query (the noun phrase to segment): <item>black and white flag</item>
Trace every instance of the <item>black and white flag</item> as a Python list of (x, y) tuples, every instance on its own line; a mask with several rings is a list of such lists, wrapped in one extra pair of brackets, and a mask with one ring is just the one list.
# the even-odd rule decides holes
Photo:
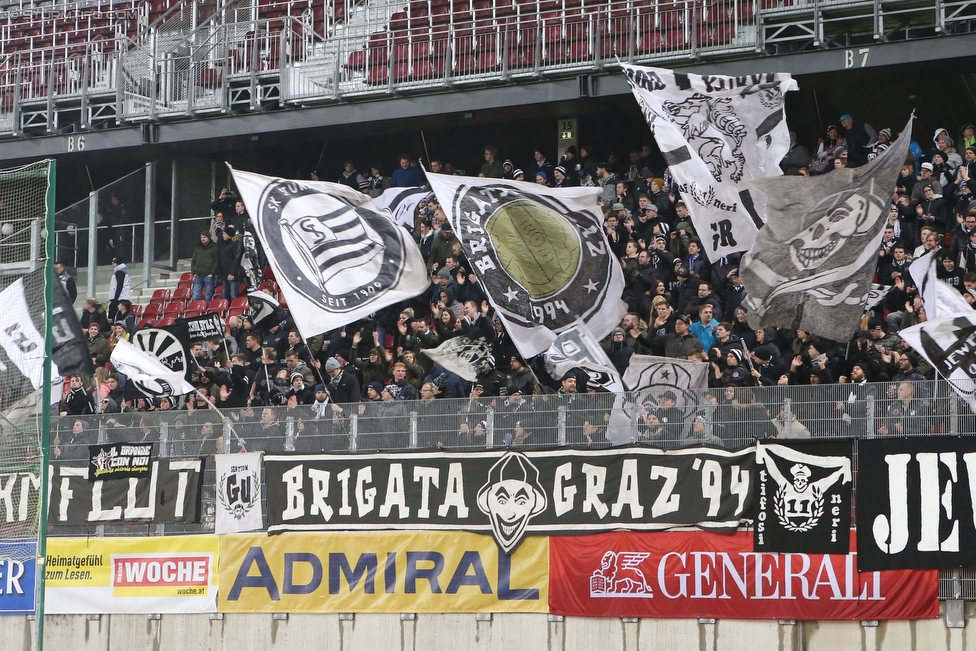
[(235, 533), (259, 530), (263, 528), (263, 512), (261, 500), (261, 452), (253, 453), (227, 454), (215, 455), (215, 467), (217, 502), (215, 512), (215, 533), (220, 534)]
[(214, 337), (224, 338), (224, 327), (223, 320), (218, 313), (208, 313), (195, 318), (181, 319), (182, 323), (186, 326), (187, 330), (188, 338), (190, 342), (202, 342)]
[(778, 444), (757, 444), (756, 496), (757, 510), (754, 526), (754, 545), (757, 552), (787, 553), (846, 554), (850, 551), (853, 440)]
[(703, 389), (707, 388), (708, 364), (675, 358), (634, 354), (622, 379), (631, 393), (631, 401), (627, 406), (628, 412), (634, 409), (660, 413), (663, 419), (666, 413), (680, 413), (681, 421), (680, 432), (674, 432), (683, 440), (691, 440), (693, 433), (693, 420), (702, 410), (701, 398)]
[(857, 560), (859, 571), (899, 569), (937, 569), (976, 568), (976, 437), (934, 436), (917, 436), (902, 438), (862, 439), (858, 441), (859, 464), (856, 493)]
[(930, 321), (953, 314), (971, 312), (972, 308), (958, 290), (938, 278), (937, 270), (940, 260), (934, 252), (929, 251), (912, 262), (908, 270), (922, 300), (925, 308), (926, 317)]
[(976, 411), (976, 311), (969, 309), (967, 313), (952, 315), (924, 322), (900, 331), (898, 334), (938, 372), (968, 404), (972, 410)]
[[(0, 371), (4, 376), (5, 391), (1, 401), (6, 408), (43, 386), (43, 372), (45, 352), (44, 270), (29, 273), (7, 286), (0, 294)], [(54, 294), (52, 318), (52, 360), (51, 377), (78, 375), (92, 375), (94, 369), (84, 334), (60, 282), (55, 281), (52, 287)], [(52, 391), (52, 400), (56, 402), (61, 396)]]
[(743, 181), (780, 175), (779, 162), (789, 150), (790, 142), (784, 107), (785, 93), (798, 87), (788, 73), (766, 73), (737, 77), (683, 73), (665, 69), (622, 64), (622, 68), (689, 211), (694, 226), (710, 259), (714, 260), (751, 247), (763, 222), (762, 215), (755, 210)]
[(387, 211), (378, 209), (367, 196), (344, 185), (324, 182), (295, 181), (232, 170), (235, 182), (251, 216), (260, 241), (299, 329), (307, 338), (355, 321), (396, 302), (419, 295), (429, 287), (429, 279), (421, 252), (407, 230), (395, 223)]
[(120, 340), (113, 349), (110, 360), (114, 368), (126, 376), (127, 386), (131, 385), (148, 398), (159, 398), (165, 396), (176, 396), (194, 392), (194, 386), (186, 381), (184, 373), (180, 371), (173, 371), (151, 355), (125, 340)]
[(394, 222), (412, 231), (415, 227), (415, 218), (417, 209), (421, 201), (431, 195), (431, 191), (421, 187), (406, 187), (388, 188), (379, 196), (373, 199), (373, 203), (379, 208), (387, 210), (391, 213)]
[(250, 309), (250, 317), (255, 327), (263, 327), (266, 320), (268, 326), (282, 321), (281, 308), (279, 301), (270, 295), (260, 290), (256, 290), (248, 292), (248, 298)]
[(484, 291), (502, 319), (520, 353), (527, 358), (546, 351), (560, 333), (573, 325), (579, 317), (595, 336), (601, 338), (610, 333), (626, 312), (626, 306), (620, 299), (624, 285), (622, 267), (609, 248), (602, 225), (603, 218), (597, 204), (598, 188), (551, 189), (534, 184), (492, 179), (451, 176), (428, 173), (428, 180), (448, 218)]
[(872, 296), (872, 283), (877, 264), (877, 252), (886, 224), (895, 182), (909, 150), (911, 127), (910, 121), (895, 144), (874, 160), (860, 168), (840, 168), (816, 177), (793, 176), (755, 180), (750, 183), (756, 201), (765, 203), (768, 218), (755, 243), (742, 259), (739, 267), (741, 278), (748, 292), (742, 304), (747, 308), (750, 326), (757, 329), (770, 326), (804, 330), (832, 340), (845, 341), (853, 334)]
[(470, 382), (474, 382), (492, 353), (491, 342), (483, 335), (472, 336), (460, 335), (446, 340), (434, 349), (422, 349), (422, 353), (447, 370)]
[(190, 341), (188, 328), (183, 319), (171, 326), (143, 328), (135, 333), (132, 338), (131, 343), (139, 350), (146, 353), (172, 372), (182, 374), (185, 380), (190, 381), (192, 373), (192, 366), (190, 358)]

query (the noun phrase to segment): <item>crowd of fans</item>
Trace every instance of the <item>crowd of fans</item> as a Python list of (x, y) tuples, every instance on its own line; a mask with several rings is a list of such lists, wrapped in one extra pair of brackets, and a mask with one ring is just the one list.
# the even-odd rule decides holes
[[(925, 320), (925, 310), (907, 270), (911, 260), (930, 250), (940, 258), (939, 279), (958, 289), (970, 304), (976, 301), (976, 201), (972, 200), (976, 170), (976, 133), (968, 123), (955, 140), (942, 128), (925, 147), (914, 141), (898, 181), (877, 260), (877, 282), (892, 288), (847, 341), (831, 341), (805, 331), (749, 327), (738, 270), (739, 255), (709, 260), (669, 171), (658, 167), (649, 144), (631, 151), (624, 161), (607, 152), (601, 159), (591, 146), (570, 147), (553, 163), (540, 148), (526, 164), (503, 158), (494, 146), (486, 146), (480, 176), (521, 180), (553, 187), (598, 186), (607, 239), (624, 272), (627, 315), (602, 344), (616, 370), (624, 374), (634, 354), (661, 355), (708, 363), (710, 388), (690, 410), (679, 395), (661, 395), (635, 409), (634, 428), (637, 440), (710, 442), (731, 445), (781, 434), (788, 415), (781, 400), (763, 399), (776, 393), (772, 387), (823, 385), (815, 414), (798, 412), (789, 430), (799, 436), (926, 433), (945, 426), (928, 382), (935, 373), (899, 336), (899, 330)], [(169, 434), (190, 453), (220, 450), (224, 429), (214, 409), (229, 410), (233, 422), (252, 428), (243, 436), (234, 428), (237, 446), (250, 437), (270, 441), (261, 449), (346, 449), (353, 420), (363, 448), (405, 447), (409, 431), (419, 432), (415, 445), (422, 447), (483, 447), (488, 429), (496, 431), (495, 444), (555, 445), (562, 431), (571, 445), (606, 445), (612, 413), (621, 407), (581, 369), (551, 378), (540, 358), (523, 359), (486, 298), (436, 197), (429, 195), (418, 207), (414, 232), (432, 278), (429, 291), (326, 334), (303, 340), (286, 308), (256, 324), (248, 315), (229, 317), (225, 337), (193, 344), (189, 374), (199, 393), (182, 400), (135, 398), (108, 362), (114, 344), (134, 332), (125, 266), (118, 259), (108, 308), (89, 297), (81, 315), (96, 369), (94, 378), (70, 377), (61, 406), (63, 442), (91, 435), (87, 414), (108, 413), (110, 429), (131, 440), (158, 437), (158, 419), (145, 413), (175, 411), (171, 432), (195, 426), (196, 438)], [(194, 298), (211, 298), (216, 283), (224, 282), (225, 294), (272, 279), (269, 270), (248, 276), (242, 268), (241, 235), (253, 231), (244, 204), (228, 189), (212, 205), (216, 215), (194, 256)], [(824, 175), (838, 167), (866, 165), (895, 139), (887, 127), (880, 130), (845, 114), (812, 149), (795, 142), (781, 164), (785, 174)], [(472, 384), (433, 362), (423, 351), (461, 334), (487, 336), (493, 352)], [(423, 170), (406, 154), (388, 179), (375, 164), (365, 175), (349, 160), (335, 180), (375, 197), (387, 188), (423, 185)], [(286, 438), (277, 405), (292, 409), (299, 425)], [(463, 173), (447, 161), (430, 160), (429, 169), (443, 173)], [(869, 396), (879, 400), (873, 420), (866, 406)], [(557, 423), (561, 405), (568, 419)], [(489, 428), (488, 407), (496, 414)], [(313, 180), (329, 176), (316, 170)]]

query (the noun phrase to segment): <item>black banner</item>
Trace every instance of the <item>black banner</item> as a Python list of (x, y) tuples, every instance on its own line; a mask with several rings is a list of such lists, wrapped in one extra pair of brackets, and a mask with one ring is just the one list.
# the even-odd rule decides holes
[(131, 478), (127, 481), (88, 481), (88, 467), (54, 463), (51, 467), (51, 484), (48, 521), (52, 525), (85, 525), (95, 523), (130, 522), (175, 523), (192, 523), (200, 521), (201, 490), (206, 457), (177, 459), (160, 459), (152, 462), (149, 476), (142, 478)]
[(184, 319), (180, 320), (186, 326), (189, 340), (192, 343), (204, 341), (214, 337), (222, 338), (224, 334), (223, 322), (219, 314), (209, 313), (194, 318)]
[(853, 440), (832, 442), (795, 442), (760, 445), (757, 450), (756, 495), (756, 514), (754, 526), (754, 547), (757, 552), (835, 554), (849, 554), (850, 548)]
[(976, 529), (973, 524), (976, 505), (976, 438), (939, 436), (865, 440), (858, 443), (859, 462), (857, 491), (858, 569), (864, 571), (895, 569), (946, 569), (976, 566)]
[(153, 444), (106, 443), (89, 446), (89, 456), (88, 477), (89, 481), (123, 479), (131, 477), (148, 477), (151, 469), (151, 463)]
[(716, 530), (734, 530), (744, 518), (751, 517), (755, 455), (753, 448), (733, 452), (704, 446), (671, 451), (633, 447), (601, 451), (555, 450), (523, 453), (512, 451), (473, 453), (410, 453), (371, 455), (266, 455), (265, 461), (269, 531), (420, 529), (459, 530), (492, 533), (501, 550), (511, 554), (525, 535), (576, 534), (622, 529), (655, 530), (694, 525)]

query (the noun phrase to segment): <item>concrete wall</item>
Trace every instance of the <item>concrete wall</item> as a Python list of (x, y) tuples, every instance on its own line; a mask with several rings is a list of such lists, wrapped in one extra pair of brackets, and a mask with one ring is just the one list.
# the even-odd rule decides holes
[[(307, 649), (317, 651), (472, 651), (483, 649), (553, 651), (976, 651), (976, 635), (969, 635), (976, 612), (976, 602), (966, 607), (967, 628), (947, 629), (944, 618), (906, 622), (881, 622), (876, 626), (864, 626), (859, 622), (806, 622), (792, 623), (722, 620), (707, 624), (694, 620), (638, 620), (567, 618), (563, 621), (549, 621), (546, 615), (524, 614), (495, 614), (491, 621), (477, 621), (474, 614), (417, 615), (413, 621), (389, 614), (357, 614), (352, 621), (341, 621), (336, 614), (291, 614), (287, 620), (275, 620), (271, 614), (228, 614), (221, 620), (211, 620), (209, 615), (163, 615), (156, 621), (145, 615), (104, 615), (95, 621), (82, 616), (47, 616), (45, 623), (45, 651), (197, 651), (271, 651)], [(0, 617), (0, 637), (5, 651), (30, 651), (32, 621), (23, 616)]]

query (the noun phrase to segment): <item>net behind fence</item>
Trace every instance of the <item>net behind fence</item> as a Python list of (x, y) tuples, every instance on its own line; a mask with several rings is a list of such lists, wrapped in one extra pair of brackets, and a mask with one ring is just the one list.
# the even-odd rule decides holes
[(43, 435), (49, 428), (50, 408), (44, 399), (45, 371), (50, 314), (45, 272), (48, 261), (46, 239), (50, 227), (53, 169), (54, 161), (44, 161), (19, 168), (0, 170), (0, 297), (0, 558), (25, 561), (37, 554), (33, 545), (22, 544), (38, 540)]

